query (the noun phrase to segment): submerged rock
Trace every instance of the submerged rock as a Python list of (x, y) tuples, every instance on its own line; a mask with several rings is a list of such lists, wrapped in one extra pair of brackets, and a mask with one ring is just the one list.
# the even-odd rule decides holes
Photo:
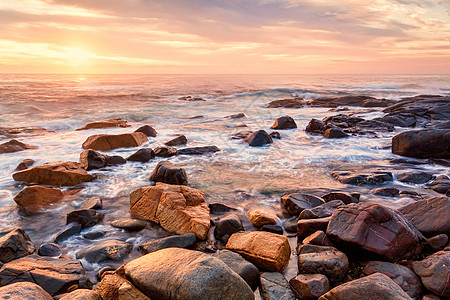
[(200, 147), (195, 147), (182, 149), (178, 150), (178, 155), (201, 155), (209, 153), (214, 153), (220, 151), (220, 150), (218, 147), (214, 146), (204, 146)]
[(30, 149), (38, 149), (36, 148), (38, 147), (27, 144), (21, 142), (14, 139), (7, 142), (0, 144), (0, 154), (8, 153), (12, 153)]
[(70, 223), (62, 230), (57, 233), (53, 239), (53, 242), (59, 244), (60, 244), (72, 236), (80, 234), (82, 228), (81, 224), (75, 223)]
[(144, 125), (135, 130), (135, 132), (141, 132), (145, 134), (146, 136), (155, 137), (157, 136), (157, 132), (156, 131), (152, 126), (148, 125)]
[(178, 151), (176, 148), (168, 146), (159, 146), (154, 149), (155, 156), (160, 157), (170, 157), (176, 155), (177, 155)]
[(354, 173), (346, 171), (337, 171), (330, 174), (339, 181), (344, 184), (361, 185), (366, 184), (371, 185), (375, 185), (383, 183), (389, 181), (393, 181), (392, 173), (389, 172), (375, 171), (372, 173)]
[(408, 131), (400, 133), (392, 138), (392, 153), (404, 156), (420, 158), (450, 158), (450, 148), (447, 146), (450, 145), (450, 129), (427, 129), (423, 130)]
[(266, 131), (262, 130), (257, 131), (250, 134), (246, 137), (244, 138), (244, 142), (246, 142), (250, 146), (257, 147), (262, 146), (273, 143), (272, 139)]
[(181, 185), (186, 185), (188, 184), (186, 172), (183, 168), (176, 167), (174, 164), (169, 161), (160, 161), (152, 172), (149, 178), (150, 181), (159, 182), (170, 184)]
[(103, 220), (104, 216), (104, 214), (93, 209), (83, 209), (79, 210), (73, 211), (67, 214), (67, 224), (69, 224), (75, 222), (79, 224), (84, 228), (89, 227), (91, 227), (99, 223)]
[(77, 131), (84, 130), (92, 129), (109, 128), (113, 128), (118, 127), (122, 128), (131, 127), (131, 125), (128, 125), (126, 121), (119, 118), (111, 118), (113, 119), (108, 119), (101, 121), (92, 122), (87, 124), (83, 127), (76, 129)]
[(285, 116), (277, 118), (271, 128), (272, 129), (276, 129), (280, 130), (285, 129), (292, 129), (297, 128), (297, 126), (293, 118), (289, 116)]
[(439, 193), (446, 194), (450, 189), (450, 180), (448, 176), (444, 175), (439, 175), (434, 181), (429, 184), (429, 185), (431, 188), (433, 190)]
[(187, 139), (186, 136), (182, 135), (180, 135), (164, 143), (167, 146), (172, 146), (183, 145), (187, 143)]
[(311, 119), (307, 126), (305, 130), (307, 132), (321, 134), (325, 131), (325, 124), (320, 120), (316, 119), (312, 118), (314, 119)]
[(36, 249), (29, 236), (22, 228), (15, 228), (0, 238), (0, 263), (7, 263), (13, 260), (32, 254)]
[(134, 132), (132, 133), (128, 133), (113, 135), (103, 134), (93, 135), (88, 137), (86, 141), (82, 145), (82, 149), (91, 149), (95, 150), (106, 151), (124, 147), (135, 147), (139, 146), (148, 141), (147, 137), (144, 133), (140, 132)]
[(15, 170), (18, 171), (24, 170), (27, 169), (32, 166), (35, 162), (33, 159), (23, 159), (18, 165)]

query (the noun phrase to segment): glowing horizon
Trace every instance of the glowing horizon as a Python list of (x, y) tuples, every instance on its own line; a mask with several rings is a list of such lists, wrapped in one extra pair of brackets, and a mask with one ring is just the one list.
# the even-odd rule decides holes
[(163, 1), (151, 0), (123, 1), (113, 0), (81, 1), (57, 0), (7, 0), (0, 3), (0, 73), (74, 73), (191, 74), (330, 74), (334, 73), (353, 74), (448, 74), (450, 69), (450, 0), (394, 1), (342, 0), (337, 5), (324, 0), (254, 0), (242, 1), (195, 0), (191, 1), (173, 0)]

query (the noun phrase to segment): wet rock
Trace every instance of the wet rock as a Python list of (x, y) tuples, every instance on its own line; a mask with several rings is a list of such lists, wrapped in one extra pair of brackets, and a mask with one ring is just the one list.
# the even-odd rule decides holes
[(290, 256), (290, 248), (288, 240), (285, 236), (263, 231), (256, 231), (254, 232), (234, 233), (229, 239), (225, 248), (240, 254), (246, 259), (259, 267), (270, 271), (281, 272), (288, 264)]
[(106, 272), (114, 272), (116, 269), (110, 266), (106, 266), (104, 267), (103, 267), (97, 272), (96, 277), (99, 281), (101, 281), (103, 276)]
[(350, 194), (345, 192), (331, 192), (322, 196), (322, 200), (323, 199), (327, 202), (329, 202), (335, 200), (340, 200), (345, 204), (353, 203), (357, 203), (360, 201), (354, 197)]
[(115, 155), (114, 156), (110, 156), (106, 157), (108, 158), (107, 164), (108, 166), (112, 166), (116, 165), (125, 164), (126, 162), (126, 161), (123, 157)]
[(220, 214), (236, 211), (238, 210), (236, 208), (220, 203), (217, 202), (213, 203), (209, 203), (208, 205), (211, 214)]
[(172, 146), (183, 145), (187, 143), (187, 139), (186, 136), (182, 135), (180, 135), (164, 143), (167, 146)]
[(200, 97), (197, 97), (193, 96), (195, 97), (188, 95), (190, 96), (183, 96), (178, 98), (178, 100), (189, 101), (207, 101), (205, 100)]
[(425, 200), (419, 200), (411, 203), (398, 209), (403, 215), (407, 219), (423, 234), (426, 236), (432, 236), (443, 233), (450, 235), (450, 222), (448, 221), (450, 218), (450, 199), (446, 197), (435, 197)]
[(215, 222), (214, 234), (215, 238), (219, 240), (220, 239), (224, 236), (226, 235), (230, 236), (234, 233), (241, 231), (245, 231), (245, 230), (240, 219), (238, 215), (234, 213), (225, 216), (221, 218)]
[(148, 296), (153, 299), (181, 299), (185, 300), (192, 299), (253, 299), (253, 293), (251, 289), (241, 277), (230, 269), (226, 264), (219, 259), (203, 253), (195, 251), (177, 248), (169, 248), (156, 251), (136, 259), (126, 264), (124, 268), (125, 275), (142, 291)]
[(330, 246), (334, 247), (334, 245), (329, 239), (326, 235), (324, 231), (319, 230), (306, 237), (302, 242), (302, 244), (309, 244), (321, 246)]
[(63, 197), (79, 192), (77, 191), (62, 191), (59, 189), (43, 187), (44, 186), (35, 185), (33, 186), (27, 186), (13, 198), (17, 205), (21, 208), (30, 213), (34, 213), (44, 208), (49, 208), (53, 204), (60, 202), (65, 198)]
[(142, 162), (147, 162), (156, 156), (155, 155), (155, 154), (151, 148), (143, 148), (141, 149), (140, 149), (134, 153), (125, 160), (129, 161)]
[(77, 287), (81, 288), (88, 287), (89, 283), (84, 269), (79, 261), (74, 259), (58, 259), (34, 255), (30, 255), (10, 262), (3, 265), (0, 269), (0, 285), (2, 286), (18, 282), (28, 282), (35, 283), (40, 286), (48, 293), (53, 296), (59, 294), (66, 293), (70, 288)]
[(167, 183), (169, 184), (186, 185), (188, 184), (187, 177), (185, 170), (182, 168), (177, 167), (172, 163), (168, 161), (160, 161), (155, 168), (151, 174), (149, 178), (150, 181)]
[(36, 148), (38, 147), (27, 144), (21, 142), (14, 139), (10, 140), (10, 141), (0, 144), (0, 154), (8, 153), (12, 153), (21, 151), (29, 149), (38, 149)]
[(147, 222), (145, 221), (134, 219), (118, 219), (120, 220), (115, 220), (109, 223), (112, 226), (120, 229), (124, 229), (128, 231), (139, 231), (143, 229), (147, 226)]
[(329, 139), (334, 138), (344, 138), (350, 136), (341, 129), (336, 127), (332, 127), (334, 128), (329, 128), (324, 131), (323, 135), (324, 137)]
[(293, 118), (289, 116), (285, 116), (277, 118), (271, 128), (272, 129), (282, 130), (285, 129), (292, 129), (297, 128), (297, 126)]
[(243, 139), (247, 137), (248, 136), (254, 132), (252, 131), (240, 131), (236, 133), (229, 138), (234, 139)]
[(430, 247), (437, 251), (444, 249), (448, 244), (449, 239), (447, 235), (445, 234), (440, 234), (433, 237), (426, 239), (427, 242)]
[(299, 215), (302, 211), (306, 209), (310, 209), (316, 207), (325, 203), (325, 202), (322, 198), (309, 194), (296, 193), (292, 194), (288, 194), (281, 197), (281, 203), (283, 207), (286, 211), (292, 215)]
[(428, 295), (424, 295), (422, 298), (422, 300), (441, 300), (441, 298), (435, 295), (431, 294), (426, 294)]
[(119, 300), (151, 300), (141, 292), (134, 286), (129, 282), (125, 282), (120, 285), (120, 286), (118, 290), (119, 298)]
[(229, 115), (224, 118), (228, 118), (237, 119), (240, 118), (244, 118), (246, 117), (244, 113), (239, 113), (237, 114)]
[(18, 282), (6, 286), (0, 287), (0, 299), (19, 300), (53, 300), (50, 294), (49, 294), (38, 285), (30, 282)]
[(262, 146), (273, 143), (272, 139), (266, 131), (262, 130), (257, 131), (250, 134), (246, 137), (244, 138), (244, 142), (246, 142), (250, 146), (257, 147)]
[(415, 273), (420, 276), (421, 280), (425, 287), (435, 294), (441, 297), (450, 297), (450, 251), (439, 251), (421, 261), (416, 261), (412, 262), (412, 267)]
[(38, 255), (43, 256), (55, 257), (59, 257), (62, 255), (62, 251), (59, 245), (54, 243), (45, 243), (40, 246), (38, 250)]
[(344, 171), (339, 171), (337, 172), (332, 172), (331, 175), (336, 178), (340, 182), (345, 184), (360, 185), (366, 184), (370, 185), (374, 185), (381, 184), (387, 182), (393, 181), (392, 173), (386, 172), (376, 171), (372, 173), (355, 173)]
[(377, 273), (375, 274), (345, 283), (334, 288), (319, 298), (319, 300), (349, 300), (372, 299), (408, 300), (412, 300), (394, 281), (384, 274)]
[(220, 151), (220, 150), (218, 147), (214, 146), (204, 146), (200, 147), (195, 147), (182, 149), (178, 150), (178, 155), (201, 155), (210, 153), (214, 153)]
[(397, 175), (397, 179), (402, 182), (416, 184), (422, 184), (427, 182), (432, 179), (432, 175), (426, 172), (420, 171), (411, 171), (409, 172), (401, 173)]
[(392, 138), (392, 153), (404, 156), (422, 158), (450, 158), (450, 150), (448, 146), (450, 143), (450, 129), (425, 129), (427, 130), (406, 131), (397, 135)]
[(445, 175), (439, 175), (434, 181), (429, 184), (430, 188), (439, 193), (446, 194), (450, 189), (450, 178)]
[(53, 239), (53, 242), (59, 244), (60, 244), (72, 236), (80, 234), (82, 227), (80, 224), (76, 223), (71, 223), (66, 226), (66, 228), (57, 233)]
[(100, 169), (105, 167), (108, 163), (108, 159), (109, 159), (107, 155), (100, 154), (100, 153), (94, 150), (89, 149), (84, 151), (80, 154), (80, 161), (83, 166), (87, 171), (95, 169)]
[(93, 231), (95, 232), (90, 232), (83, 234), (83, 238), (90, 240), (96, 240), (104, 237), (106, 233), (105, 231)]
[(363, 274), (366, 276), (376, 273), (381, 273), (389, 277), (396, 283), (412, 298), (417, 298), (421, 295), (422, 285), (420, 280), (416, 274), (410, 269), (404, 266), (398, 264), (394, 264), (389, 262), (375, 261), (371, 261), (364, 267)]
[(321, 134), (325, 131), (325, 124), (320, 120), (316, 119), (312, 118), (314, 119), (311, 119), (307, 126), (305, 130), (307, 132)]
[(403, 112), (399, 113), (391, 113), (387, 114), (381, 118), (380, 119), (381, 121), (389, 123), (395, 126), (402, 127), (414, 127), (416, 123), (416, 116), (414, 113), (408, 112)]
[(93, 135), (88, 137), (86, 141), (82, 145), (82, 149), (90, 149), (102, 151), (106, 151), (124, 147), (135, 147), (139, 146), (148, 141), (147, 137), (144, 133), (140, 132), (134, 132), (132, 133), (128, 133), (113, 135), (103, 134)]
[(386, 197), (398, 197), (400, 192), (397, 188), (389, 187), (379, 187), (381, 188), (376, 188), (371, 190), (371, 192), (375, 195)]
[(0, 135), (3, 135), (9, 138), (18, 136), (31, 135), (44, 135), (44, 134), (53, 132), (55, 131), (48, 130), (44, 128), (36, 127), (0, 127)]
[(117, 240), (107, 240), (96, 243), (81, 250), (77, 252), (76, 257), (78, 259), (84, 258), (87, 261), (91, 263), (99, 263), (105, 261), (105, 260), (122, 261), (126, 258), (131, 251), (133, 246), (131, 244)]
[(38, 184), (56, 186), (73, 186), (85, 182), (93, 181), (94, 177), (86, 172), (82, 164), (75, 162), (63, 162), (59, 161), (55, 162), (47, 163), (17, 172), (12, 175), (14, 180)]
[(332, 215), (336, 209), (345, 204), (340, 200), (332, 200), (323, 204), (322, 204), (310, 209), (306, 209), (301, 212), (299, 216), (299, 219), (312, 219), (323, 218), (328, 217)]
[(311, 106), (326, 107), (350, 106), (365, 107), (385, 107), (395, 102), (396, 101), (385, 99), (378, 99), (373, 97), (361, 95), (348, 95), (350, 96), (336, 97), (324, 97), (313, 99)]
[(215, 256), (221, 260), (230, 268), (235, 272), (254, 290), (259, 286), (260, 280), (260, 273), (257, 267), (243, 258), (242, 256), (237, 253), (224, 249), (226, 250), (217, 251)]
[(28, 234), (21, 228), (15, 228), (0, 238), (0, 262), (7, 263), (11, 261), (31, 254), (35, 251), (35, 247), (30, 238)]
[(297, 218), (292, 218), (294, 219), (289, 219), (284, 221), (283, 224), (283, 226), (286, 231), (286, 232), (293, 233), (297, 233)]
[(299, 274), (324, 274), (332, 282), (336, 282), (342, 280), (347, 274), (349, 263), (347, 256), (342, 252), (333, 247), (307, 244), (299, 247), (298, 252), (298, 270)]
[(60, 300), (102, 300), (100, 294), (97, 292), (92, 290), (86, 289), (78, 289), (65, 295), (59, 299)]
[(272, 225), (276, 224), (278, 219), (277, 215), (275, 211), (269, 208), (263, 207), (256, 207), (258, 208), (253, 208), (246, 212), (249, 219), (253, 226), (257, 227), (261, 227), (261, 226), (270, 224)]
[(308, 300), (312, 300), (316, 299), (330, 290), (330, 285), (328, 279), (325, 275), (321, 274), (300, 274), (290, 280), (289, 282), (291, 286), (300, 297), (301, 299)]
[(95, 196), (86, 200), (81, 204), (80, 208), (83, 209), (103, 209), (102, 200), (100, 197)]
[(421, 253), (422, 249), (420, 243), (422, 236), (405, 217), (397, 211), (377, 204), (361, 203), (357, 204), (354, 203), (338, 207), (331, 217), (326, 233), (329, 238), (338, 245), (350, 248), (356, 253), (371, 253), (382, 257), (390, 261), (397, 261), (403, 259), (407, 259)]
[(279, 132), (275, 131), (272, 132), (268, 135), (273, 139), (281, 139), (281, 136)]
[(170, 185), (158, 182), (155, 186), (144, 187), (133, 191), (130, 195), (130, 212), (131, 216), (158, 223), (166, 230), (180, 234), (185, 234), (191, 232), (195, 233), (198, 238), (202, 240), (205, 239), (210, 227), (210, 222), (209, 209), (205, 201), (204, 193), (202, 191), (182, 185)]
[(91, 209), (83, 209), (79, 210), (73, 211), (67, 214), (67, 223), (65, 224), (71, 224), (69, 223), (75, 222), (81, 225), (83, 227), (81, 228), (91, 227), (99, 223), (103, 220), (104, 216), (104, 214), (95, 210)]
[(23, 159), (18, 165), (15, 170), (18, 171), (24, 170), (27, 169), (33, 165), (35, 161), (32, 159)]
[(139, 247), (139, 251), (146, 254), (159, 250), (172, 247), (179, 248), (189, 248), (193, 247), (196, 243), (197, 239), (194, 233), (189, 233), (182, 235), (177, 235), (154, 239), (150, 239), (142, 243)]
[(261, 274), (260, 282), (261, 280), (260, 289), (260, 295), (263, 300), (275, 300), (279, 299), (288, 300), (294, 300), (296, 299), (295, 295), (291, 289), (289, 284), (283, 275), (283, 274), (276, 272), (265, 272)]
[[(134, 297), (130, 299), (138, 300), (148, 300), (150, 299), (137, 289), (133, 284), (123, 277), (113, 272), (105, 272), (100, 283), (95, 287), (95, 291), (99, 293), (103, 300), (121, 300), (124, 294), (124, 291), (120, 292), (119, 291), (122, 287), (133, 291), (133, 296)], [(131, 298), (125, 298), (127, 300)]]
[(308, 103), (303, 99), (299, 98), (295, 98), (293, 99), (286, 99), (276, 100), (269, 103), (267, 107), (270, 108), (277, 108), (281, 107), (288, 108), (302, 108)]
[(131, 125), (128, 125), (126, 121), (119, 118), (111, 118), (113, 119), (108, 119), (101, 121), (92, 122), (87, 124), (83, 127), (76, 129), (77, 131), (84, 130), (92, 129), (109, 128), (113, 128), (118, 127), (122, 128), (131, 127)]
[(141, 132), (145, 134), (146, 136), (155, 137), (157, 136), (157, 132), (156, 131), (152, 126), (148, 125), (144, 125), (135, 130), (135, 132)]
[(212, 241), (201, 241), (197, 243), (194, 249), (194, 250), (206, 253), (216, 253), (218, 249), (217, 244), (216, 242)]
[(159, 146), (154, 149), (155, 156), (160, 157), (170, 157), (176, 155), (177, 155), (178, 151), (176, 148), (168, 146)]
[(261, 228), (262, 231), (265, 231), (274, 233), (278, 234), (283, 235), (283, 228), (281, 226), (277, 225), (263, 225)]
[(304, 219), (299, 219), (297, 223), (297, 235), (299, 239), (303, 239), (319, 230), (325, 231), (326, 230), (331, 217), (324, 217), (326, 218)]

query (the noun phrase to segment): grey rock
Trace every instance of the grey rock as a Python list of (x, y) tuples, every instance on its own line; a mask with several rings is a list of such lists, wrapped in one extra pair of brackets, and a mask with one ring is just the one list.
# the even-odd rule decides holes
[(131, 244), (117, 240), (107, 240), (105, 241), (99, 242), (85, 248), (77, 252), (76, 257), (78, 259), (84, 258), (87, 261), (91, 263), (99, 263), (106, 260), (123, 261), (128, 255), (132, 249), (132, 244)]
[(195, 233), (186, 233), (188, 234), (170, 236), (162, 238), (150, 239), (142, 243), (139, 247), (139, 251), (146, 254), (159, 250), (171, 247), (180, 248), (191, 248), (196, 244), (197, 240)]
[(261, 280), (260, 291), (260, 295), (263, 300), (276, 300), (280, 299), (287, 300), (295, 300), (296, 298), (294, 293), (291, 289), (289, 284), (285, 278), (281, 273), (273, 272), (265, 272), (261, 274), (260, 282)]
[(7, 263), (13, 260), (32, 254), (36, 249), (29, 236), (22, 228), (15, 228), (1, 237), (0, 238), (0, 262)]
[(182, 168), (177, 167), (172, 163), (168, 161), (160, 161), (157, 165), (150, 176), (149, 181), (168, 183), (169, 184), (186, 185), (188, 184), (187, 177), (185, 170)]

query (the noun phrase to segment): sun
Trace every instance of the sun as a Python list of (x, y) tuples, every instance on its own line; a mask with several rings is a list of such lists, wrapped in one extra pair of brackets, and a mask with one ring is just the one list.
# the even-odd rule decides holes
[(66, 47), (64, 53), (65, 58), (68, 64), (73, 66), (88, 65), (94, 57), (95, 56), (91, 53), (81, 48), (77, 47)]

